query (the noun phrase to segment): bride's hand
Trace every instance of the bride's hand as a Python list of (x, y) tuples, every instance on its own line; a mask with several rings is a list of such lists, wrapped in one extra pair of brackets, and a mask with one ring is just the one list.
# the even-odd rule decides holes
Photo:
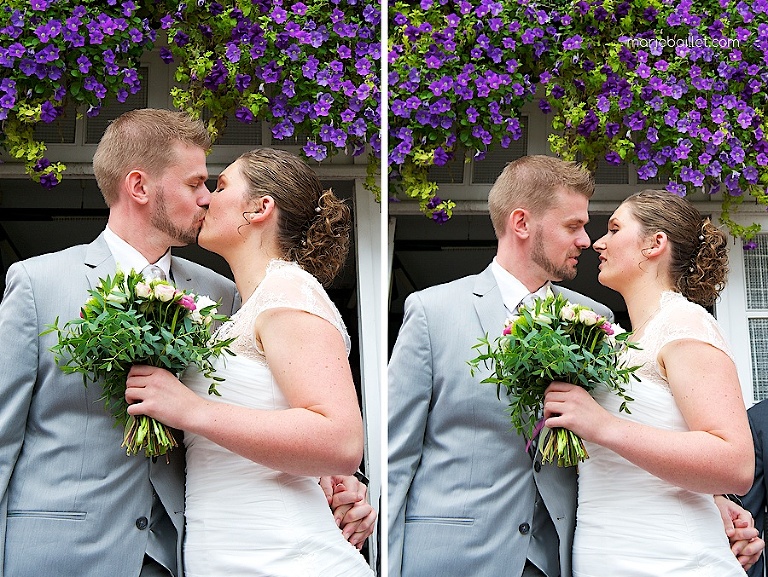
[(320, 484), (332, 509), (337, 525), (342, 529), (344, 537), (359, 550), (374, 530), (377, 513), (367, 501), (367, 487), (354, 476), (330, 476), (320, 478)]
[(567, 383), (555, 381), (550, 384), (545, 393), (544, 410), (545, 425), (549, 428), (566, 428), (585, 440), (599, 443), (598, 437), (604, 425), (605, 421), (611, 417), (591, 396), (586, 390), (581, 387)]
[(195, 393), (189, 389), (167, 370), (160, 368), (142, 365), (135, 365), (130, 369), (126, 382), (125, 398), (129, 405), (127, 412), (132, 415), (146, 415), (156, 419), (170, 427), (185, 430), (185, 420), (190, 419), (194, 408), (203, 400)]

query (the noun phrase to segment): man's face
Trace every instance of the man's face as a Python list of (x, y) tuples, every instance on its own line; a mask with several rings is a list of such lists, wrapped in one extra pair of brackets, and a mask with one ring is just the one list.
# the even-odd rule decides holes
[(583, 250), (590, 246), (590, 240), (584, 228), (588, 221), (588, 198), (582, 194), (562, 189), (556, 192), (555, 205), (532, 225), (533, 229), (531, 260), (545, 272), (548, 279), (554, 281), (571, 280), (577, 275), (578, 258)]
[(151, 226), (170, 237), (170, 246), (183, 246), (195, 243), (201, 227), (211, 195), (205, 184), (208, 177), (205, 151), (201, 148), (175, 143), (177, 162), (166, 169), (162, 176), (156, 181), (155, 197), (151, 215)]

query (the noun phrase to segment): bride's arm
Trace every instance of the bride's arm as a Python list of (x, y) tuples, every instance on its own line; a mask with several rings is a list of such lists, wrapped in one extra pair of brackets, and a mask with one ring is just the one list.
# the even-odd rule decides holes
[(132, 370), (126, 394), (129, 403), (141, 401), (128, 407), (131, 414), (147, 414), (170, 426), (201, 435), (234, 452), (274, 469), (295, 474), (314, 476), (352, 474), (361, 463), (363, 447), (362, 421), (343, 339), (335, 327), (320, 317), (296, 309), (278, 308), (263, 312), (257, 319), (256, 336), (261, 343), (272, 373), (291, 407), (284, 410), (258, 410), (212, 401), (192, 393), (167, 372), (150, 371), (148, 367)]
[(605, 446), (654, 475), (686, 489), (703, 493), (718, 494), (730, 493), (743, 494), (751, 487), (754, 473), (754, 455), (751, 435), (735, 366), (723, 351), (701, 341), (687, 339), (673, 341), (662, 348), (659, 354), (659, 362), (666, 370), (668, 381), (676, 402), (690, 430), (685, 432), (663, 430), (610, 415), (604, 410), (582, 389), (561, 383), (552, 384), (548, 390), (545, 412), (547, 427), (566, 427), (586, 440)]

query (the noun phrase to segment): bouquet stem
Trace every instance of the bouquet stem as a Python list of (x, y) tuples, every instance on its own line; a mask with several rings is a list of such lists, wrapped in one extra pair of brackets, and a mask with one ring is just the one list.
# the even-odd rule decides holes
[(581, 438), (569, 430), (564, 428), (556, 428), (548, 431), (547, 435), (540, 447), (543, 463), (554, 462), (560, 467), (565, 467), (574, 466), (588, 458), (589, 456)]
[(153, 457), (164, 455), (170, 450), (178, 446), (170, 428), (156, 420), (144, 415), (135, 416), (128, 415), (122, 447), (126, 448), (127, 455), (134, 455), (143, 450), (147, 457)]

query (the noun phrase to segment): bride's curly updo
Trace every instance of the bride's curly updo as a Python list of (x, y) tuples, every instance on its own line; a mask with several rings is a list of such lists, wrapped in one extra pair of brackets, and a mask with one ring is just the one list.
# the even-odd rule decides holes
[(678, 291), (691, 301), (706, 307), (713, 305), (724, 286), (728, 271), (727, 236), (707, 218), (703, 218), (699, 212), (688, 200), (665, 191), (653, 190), (645, 190), (628, 197), (623, 204), (629, 205), (631, 212), (641, 225), (643, 233), (649, 236), (658, 231), (665, 232), (671, 245), (670, 275)]
[(243, 154), (238, 158), (241, 172), (248, 182), (250, 195), (255, 199), (265, 195), (272, 196), (278, 209), (278, 244), (284, 259), (294, 261), (317, 278), (324, 285), (329, 285), (345, 263), (349, 247), (351, 220), (350, 210), (343, 200), (338, 199), (330, 189), (323, 191), (320, 181), (312, 169), (300, 158), (286, 151), (267, 148), (259, 148)]

